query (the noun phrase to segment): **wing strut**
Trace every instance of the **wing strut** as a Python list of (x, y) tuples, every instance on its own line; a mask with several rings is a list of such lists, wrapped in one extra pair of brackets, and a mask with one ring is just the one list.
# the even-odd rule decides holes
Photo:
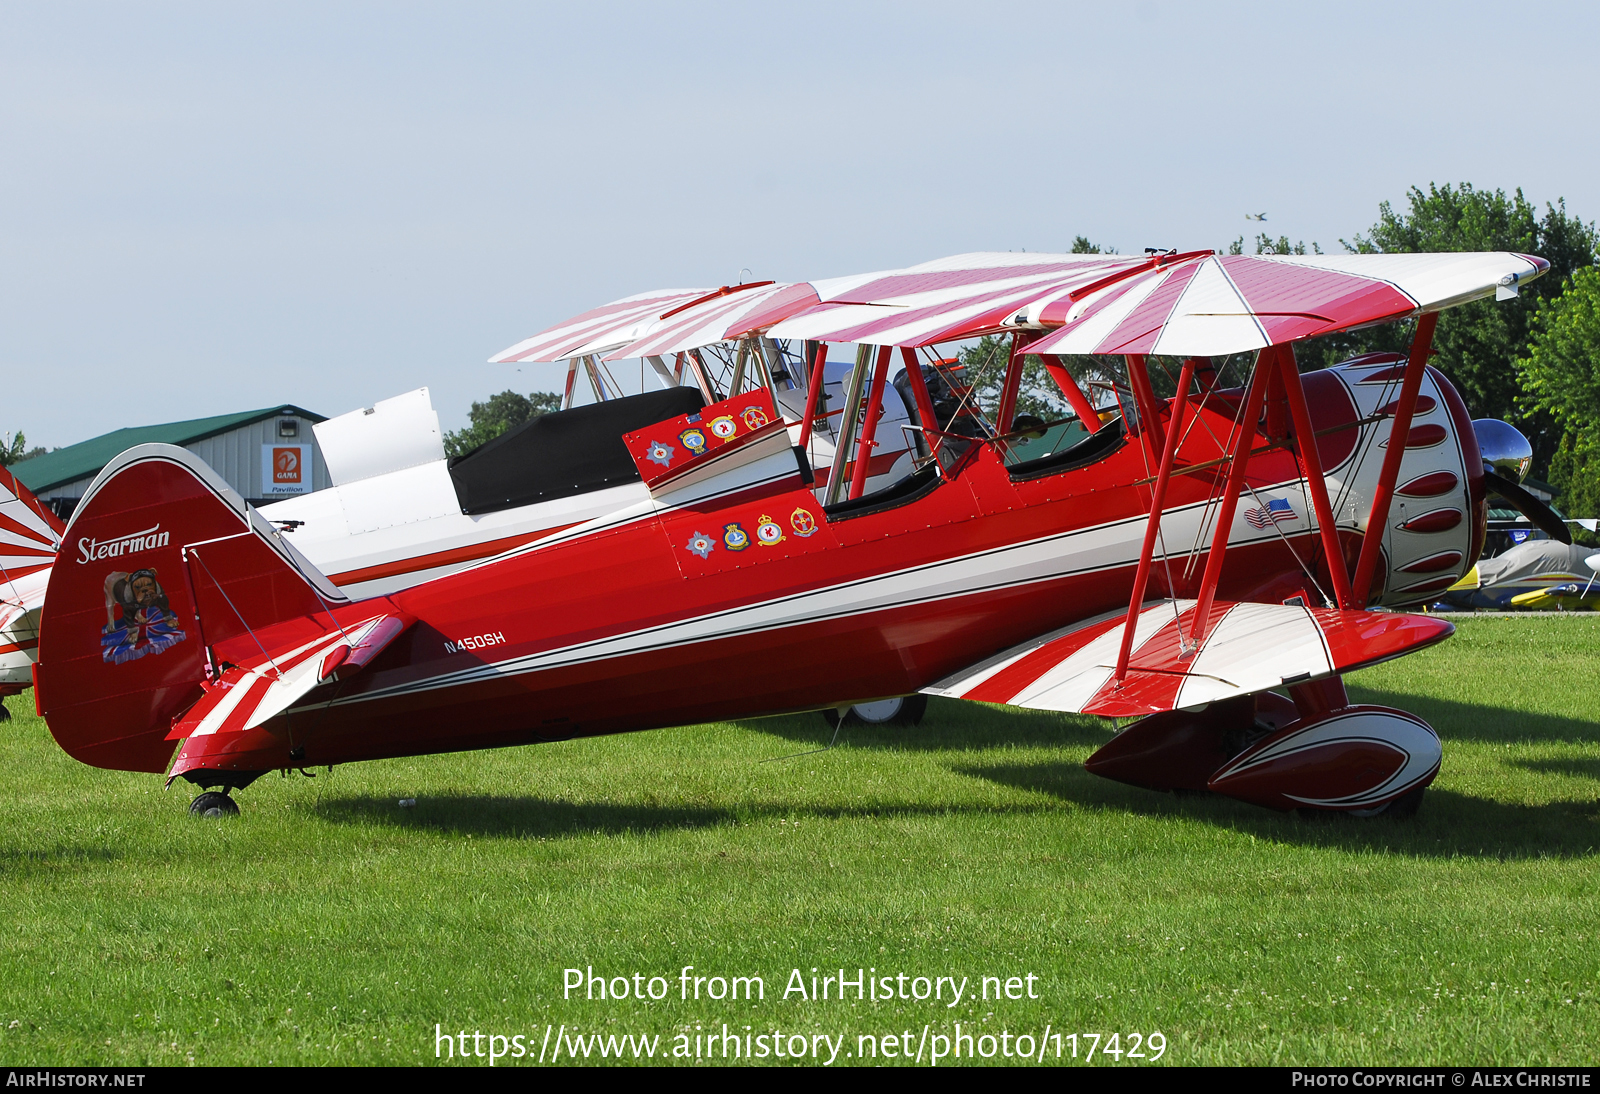
[(808, 392), (797, 446), (809, 453), (809, 445), (821, 397), (827, 354), (827, 344), (820, 342), (805, 342), (805, 353), (808, 364)]
[(1394, 419), (1391, 426), (1390, 440), (1375, 490), (1351, 593), (1353, 606), (1365, 606), (1368, 600), (1390, 507), (1409, 431), (1437, 320), (1438, 312), (1427, 312), (1418, 318)]
[(1097, 432), (1102, 423), (1096, 410), (1063, 364), (1059, 355), (1043, 354), (1041, 358), (1047, 371), (1055, 382), (1087, 431), (1091, 434)]
[(998, 432), (1003, 435), (1013, 432), (1015, 409), (1021, 381), (1026, 352), (1025, 345), (1019, 332), (1013, 332), (1011, 349), (1003, 382), (996, 420)]
[(573, 398), (578, 362), (578, 358), (573, 358), (568, 361), (568, 368), (561, 410), (570, 409), (573, 404)]
[(832, 505), (841, 500), (845, 486), (844, 474), (847, 468), (850, 447), (854, 444), (865, 376), (872, 359), (872, 345), (859, 342), (855, 366), (850, 375), (850, 381), (845, 394), (842, 418), (835, 434), (836, 449), (827, 484), (824, 505)]
[(861, 428), (854, 468), (848, 496), (852, 501), (862, 495), (868, 478), (871, 452), (876, 445), (875, 437), (878, 421), (883, 415), (883, 395), (891, 356), (892, 346), (880, 346), (872, 378), (872, 383)]
[(1273, 371), (1270, 361), (1258, 354), (1248, 393), (1242, 405), (1237, 434), (1228, 457), (1230, 463), (1228, 476), (1218, 511), (1211, 549), (1202, 579), (1191, 636), (1194, 645), (1200, 644), (1205, 636), (1203, 632), (1216, 592), (1238, 501), (1243, 485), (1270, 376)]
[[(1146, 354), (1127, 354), (1126, 359), (1130, 385), (1140, 416), (1147, 424), (1153, 453), (1158, 457), (1165, 448), (1165, 434), (1157, 413), (1157, 406), (1149, 380)], [(1185, 369), (1193, 369), (1186, 362)]]
[(1310, 493), (1332, 582), (1336, 607), (1348, 609), (1353, 607), (1349, 577), (1329, 501), (1316, 436), (1311, 424), (1302, 383), (1291, 345), (1269, 347), (1268, 352), (1275, 352), (1277, 366), (1282, 376), (1292, 418), (1300, 467)]
[[(1194, 370), (1194, 358), (1186, 358), (1183, 363), (1174, 400), (1171, 421), (1161, 453), (1161, 458), (1126, 620), (1123, 630), (1114, 678), (1118, 684), (1126, 678), (1134, 636), (1147, 583), (1168, 485), (1177, 447), (1181, 441), (1189, 390)], [(1133, 355), (1129, 355), (1129, 375), (1144, 374), (1144, 360), (1141, 354), (1136, 362)], [(1148, 376), (1143, 377), (1143, 387), (1147, 394), (1149, 389)], [(1153, 435), (1157, 425), (1152, 416), (1150, 427)]]
[(902, 347), (902, 357), (909, 384), (912, 390), (922, 431), (920, 435), (926, 456), (932, 457), (936, 455), (936, 439), (934, 434), (938, 429), (938, 423), (916, 351), (913, 347)]

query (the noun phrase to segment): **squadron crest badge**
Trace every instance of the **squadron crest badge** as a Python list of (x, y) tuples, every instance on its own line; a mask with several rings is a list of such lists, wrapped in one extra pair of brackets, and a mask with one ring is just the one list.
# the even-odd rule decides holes
[(797, 507), (790, 516), (790, 526), (796, 536), (802, 538), (807, 538), (817, 533), (818, 527), (812, 514), (806, 509), (802, 507)]
[(768, 416), (760, 406), (750, 406), (742, 411), (741, 418), (748, 429), (755, 430), (768, 424), (770, 420)]
[(686, 545), (687, 550), (703, 559), (707, 559), (715, 546), (715, 541), (707, 534), (695, 531)]
[(736, 552), (742, 551), (750, 545), (750, 538), (739, 522), (733, 522), (726, 525), (723, 536), (723, 543), (728, 550)]
[(692, 455), (698, 457), (706, 451), (706, 440), (704, 434), (698, 429), (691, 428), (680, 433), (679, 440)]
[(662, 466), (669, 466), (675, 454), (674, 447), (659, 441), (652, 441), (648, 453), (648, 459)]
[(759, 517), (756, 537), (759, 543), (764, 546), (773, 546), (783, 541), (785, 536), (780, 526), (767, 515), (763, 514)]
[(713, 419), (709, 424), (709, 428), (713, 435), (724, 441), (731, 439), (737, 432), (737, 426), (732, 417), (724, 415)]

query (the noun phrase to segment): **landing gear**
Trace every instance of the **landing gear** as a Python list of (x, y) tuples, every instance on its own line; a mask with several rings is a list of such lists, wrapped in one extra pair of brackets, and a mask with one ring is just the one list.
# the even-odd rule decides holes
[(2, 700), (0, 703), (0, 723), (7, 721), (11, 718), (11, 714), (5, 707)]
[(239, 807), (226, 792), (206, 791), (197, 796), (191, 803), (189, 810), (190, 815), (207, 819), (216, 819), (239, 816)]
[(1437, 734), (1423, 720), (1399, 710), (1349, 703), (1337, 676), (1290, 688), (1294, 703), (1272, 694), (1228, 698), (1196, 711), (1174, 710), (1149, 715), (1127, 727), (1085, 762), (1088, 772), (1157, 791), (1205, 789), (1270, 809), (1298, 812), (1305, 816), (1410, 817), (1416, 813), (1426, 787), (1438, 773), (1442, 750)]
[[(927, 709), (927, 697), (918, 694), (851, 706), (843, 719), (848, 724), (860, 724), (872, 726), (903, 725), (910, 726), (919, 725)], [(841, 723), (839, 711), (831, 708), (821, 711), (822, 715), (831, 728), (838, 728)]]
[(1367, 818), (1383, 816), (1398, 819), (1408, 819), (1417, 815), (1426, 787), (1422, 786), (1414, 789), (1381, 806), (1368, 810), (1350, 810), (1345, 815), (1362, 818)]

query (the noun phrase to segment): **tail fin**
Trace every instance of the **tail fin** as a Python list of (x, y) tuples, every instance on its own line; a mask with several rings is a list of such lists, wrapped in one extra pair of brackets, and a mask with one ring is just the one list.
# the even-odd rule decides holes
[(208, 466), (183, 448), (147, 443), (120, 454), (96, 478), (73, 514), (46, 592), (35, 677), (37, 706), (62, 749), (84, 763), (111, 769), (164, 772), (175, 744), (166, 738), (174, 720), (203, 696), (202, 682), (213, 674), (212, 647), (228, 639), (261, 631), (283, 621), (324, 612), (347, 599)]

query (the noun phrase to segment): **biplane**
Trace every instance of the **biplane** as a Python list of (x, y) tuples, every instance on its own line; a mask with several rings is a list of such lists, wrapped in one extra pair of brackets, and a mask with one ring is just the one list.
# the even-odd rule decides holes
[[(381, 596), (351, 597), (187, 451), (146, 444), (118, 456), (92, 484), (64, 533), (71, 559), (51, 569), (35, 675), (37, 704), (61, 747), (87, 764), (179, 776), (202, 788), (196, 811), (232, 811), (231, 793), (271, 771), (846, 706), (919, 693), (1134, 720), (1088, 761), (1090, 771), (1151, 789), (1207, 789), (1268, 807), (1372, 813), (1413, 809), (1443, 755), (1435, 731), (1407, 712), (1349, 703), (1341, 675), (1446, 639), (1448, 621), (1387, 610), (1433, 599), (1471, 565), (1483, 543), (1486, 483), (1505, 496), (1457, 392), (1427, 361), (1438, 311), (1486, 296), (1508, 297), (1549, 264), (1520, 254), (1245, 256), (1166, 252), (1137, 257), (975, 253), (897, 270), (778, 287), (739, 314), (736, 352), (760, 383), (700, 389), (698, 405), (623, 435), (644, 497), (451, 573)], [(1294, 344), (1323, 333), (1412, 319), (1411, 351), (1301, 374)], [(986, 334), (1008, 339), (994, 407), (983, 411), (941, 350)], [(910, 466), (875, 483), (873, 461), (890, 389), (901, 391)], [(1050, 423), (1016, 413), (1028, 358), (1042, 362), (1069, 411)], [(639, 344), (676, 318), (652, 301), (629, 353), (698, 374), (693, 353)], [(828, 346), (855, 347), (835, 408), (824, 405)], [(829, 414), (833, 458), (822, 468), (807, 453)], [(1088, 360), (1108, 379), (1097, 403), (1080, 384)], [(1242, 381), (1225, 385), (1217, 361), (1248, 354)]]

